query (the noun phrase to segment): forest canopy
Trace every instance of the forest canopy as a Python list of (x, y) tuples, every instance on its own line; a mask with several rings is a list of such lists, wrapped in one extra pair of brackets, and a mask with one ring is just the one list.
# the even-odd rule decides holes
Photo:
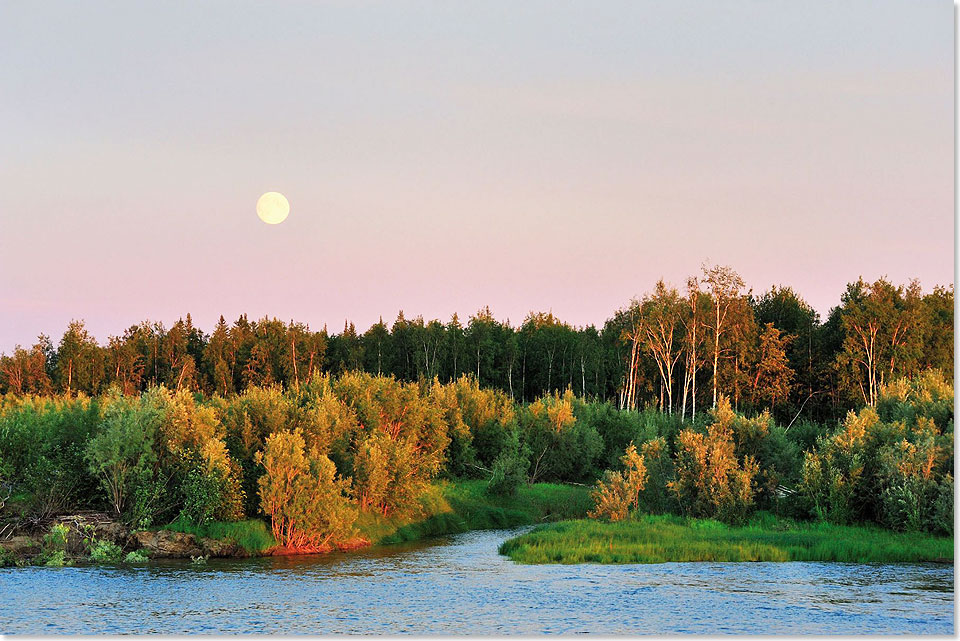
[(882, 384), (935, 367), (953, 377), (953, 285), (924, 293), (916, 280), (900, 286), (886, 280), (850, 282), (838, 305), (823, 320), (791, 287), (774, 287), (758, 295), (746, 290), (742, 278), (728, 266), (706, 266), (680, 288), (658, 281), (648, 294), (615, 311), (602, 327), (569, 325), (551, 313), (531, 312), (518, 327), (496, 319), (487, 307), (463, 321), (455, 313), (449, 321), (409, 319), (401, 312), (390, 326), (381, 320), (361, 334), (349, 321), (340, 333), (313, 330), (305, 323), (267, 318), (251, 320), (244, 314), (230, 325), (222, 316), (210, 334), (195, 326), (189, 313), (170, 327), (145, 321), (99, 343), (79, 320), (71, 322), (57, 343), (42, 334), (33, 346), (0, 356), (0, 394), (100, 394), (115, 385), (124, 395), (142, 392), (153, 386), (225, 397), (255, 386), (297, 387), (319, 373), (337, 376), (350, 371), (392, 376), (402, 381), (453, 381), (471, 374), (481, 387), (501, 390), (521, 403), (569, 389), (577, 396), (616, 404), (619, 408), (653, 407), (686, 417), (715, 405), (718, 395), (727, 395), (738, 410), (768, 409), (786, 421), (798, 414), (817, 419), (836, 419), (862, 404), (875, 405)]

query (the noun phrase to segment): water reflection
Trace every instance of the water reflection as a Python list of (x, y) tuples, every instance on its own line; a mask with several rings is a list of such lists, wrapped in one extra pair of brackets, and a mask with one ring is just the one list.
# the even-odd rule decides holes
[(210, 561), (203, 567), (174, 561), (142, 568), (36, 568), (0, 570), (0, 633), (112, 633), (135, 632), (196, 633), (544, 633), (584, 632), (621, 633), (953, 633), (953, 570), (951, 566), (796, 563), (527, 566), (517, 565), (496, 554), (497, 545), (512, 532), (473, 532), (436, 541), (319, 556)]

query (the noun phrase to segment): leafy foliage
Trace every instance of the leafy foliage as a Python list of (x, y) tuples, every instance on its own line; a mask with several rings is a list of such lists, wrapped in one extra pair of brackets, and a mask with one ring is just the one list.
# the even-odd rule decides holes
[(271, 517), (273, 534), (280, 544), (289, 548), (304, 548), (317, 547), (349, 535), (356, 513), (345, 495), (350, 484), (337, 476), (335, 465), (325, 455), (306, 452), (304, 439), (299, 431), (276, 433), (267, 438), (264, 451), (256, 455), (257, 462), (263, 465), (265, 473), (259, 481), (260, 496), (263, 512)]
[(647, 473), (643, 458), (637, 451), (635, 446), (631, 443), (627, 448), (622, 460), (624, 472), (605, 472), (603, 477), (597, 484), (591, 496), (595, 504), (594, 508), (588, 515), (592, 518), (603, 518), (613, 521), (618, 521), (626, 518), (631, 508), (637, 508), (639, 500), (639, 494), (644, 488), (646, 481)]

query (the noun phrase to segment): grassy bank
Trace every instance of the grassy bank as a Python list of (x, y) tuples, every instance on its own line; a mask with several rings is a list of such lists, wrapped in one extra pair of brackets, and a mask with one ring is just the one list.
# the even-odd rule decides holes
[[(542, 483), (522, 486), (513, 497), (493, 497), (485, 493), (486, 481), (473, 481), (444, 481), (434, 484), (420, 500), (419, 508), (407, 514), (387, 516), (373, 513), (361, 513), (356, 524), (357, 535), (375, 545), (405, 542), (480, 529), (506, 528), (583, 517), (591, 506), (588, 487)], [(221, 540), (230, 539), (242, 547), (251, 555), (258, 555), (277, 545), (268, 526), (261, 520), (252, 519), (238, 522), (215, 522), (199, 527), (179, 520), (167, 525), (165, 529)]]
[(214, 522), (198, 526), (179, 519), (164, 527), (164, 529), (190, 534), (200, 537), (222, 540), (231, 540), (245, 550), (248, 554), (256, 556), (277, 545), (268, 525), (259, 519), (251, 519), (234, 522)]
[(687, 519), (674, 516), (642, 516), (632, 520), (614, 523), (589, 520), (564, 521), (539, 527), (528, 533), (503, 542), (499, 552), (520, 563), (651, 563), (697, 561), (827, 561), (850, 562), (913, 562), (954, 558), (953, 539), (920, 533), (900, 533), (869, 526), (840, 526), (823, 523), (802, 523), (778, 519), (768, 514), (759, 514), (744, 527), (734, 527), (710, 520)]
[(506, 528), (583, 517), (591, 506), (588, 487), (542, 483), (522, 486), (513, 497), (493, 497), (485, 493), (486, 481), (445, 481), (435, 484), (420, 501), (420, 510), (407, 515), (385, 517), (379, 514), (361, 513), (357, 523), (358, 534), (375, 544), (396, 543), (480, 529)]

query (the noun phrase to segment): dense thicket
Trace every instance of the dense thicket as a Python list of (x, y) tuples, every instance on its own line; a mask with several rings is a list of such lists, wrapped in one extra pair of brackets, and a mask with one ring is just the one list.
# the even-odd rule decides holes
[(71, 323), (57, 345), (43, 335), (31, 349), (16, 347), (11, 354), (0, 356), (0, 393), (99, 395), (115, 384), (126, 395), (157, 386), (223, 396), (274, 384), (296, 388), (319, 372), (335, 376), (352, 371), (391, 376), (405, 382), (432, 381), (452, 382), (469, 373), (485, 388), (500, 390), (510, 398), (524, 402), (569, 389), (577, 396), (614, 403), (619, 409), (654, 407), (686, 417), (714, 406), (719, 395), (727, 395), (738, 411), (769, 409), (784, 422), (799, 414), (816, 420), (840, 417), (862, 404), (874, 405), (883, 382), (937, 368), (953, 376), (953, 288), (938, 287), (924, 294), (916, 281), (900, 287), (885, 280), (852, 283), (825, 321), (789, 287), (776, 287), (758, 296), (745, 290), (742, 280), (730, 267), (704, 267), (700, 276), (690, 278), (681, 290), (659, 281), (651, 293), (617, 311), (602, 327), (573, 327), (549, 313), (532, 313), (518, 326), (499, 322), (486, 307), (462, 323), (455, 314), (449, 321), (408, 319), (401, 312), (391, 326), (381, 321), (361, 334), (348, 322), (342, 332), (313, 331), (305, 324), (266, 318), (253, 322), (243, 315), (231, 325), (222, 318), (209, 335), (194, 326), (189, 314), (169, 328), (145, 321), (100, 345), (79, 320)]
[(553, 393), (526, 404), (512, 401), (501, 391), (480, 388), (474, 379), (410, 383), (354, 371), (335, 378), (317, 373), (298, 388), (250, 387), (240, 394), (204, 400), (186, 390), (172, 391), (160, 386), (138, 395), (123, 395), (116, 387), (99, 397), (45, 397), (5, 395), (0, 403), (0, 523), (41, 524), (56, 514), (79, 509), (106, 509), (135, 528), (177, 522), (197, 525), (252, 517), (269, 519), (278, 542), (291, 547), (313, 548), (348, 538), (360, 511), (386, 515), (415, 513), (430, 483), (439, 477), (485, 478), (490, 494), (512, 494), (525, 481), (596, 483), (594, 516), (621, 519), (631, 511), (680, 514), (742, 523), (755, 509), (840, 523), (874, 522), (898, 529), (953, 532), (953, 389), (938, 370), (928, 370), (918, 377), (880, 385), (877, 405), (850, 412), (842, 422), (777, 424), (768, 411), (749, 416), (735, 411), (727, 397), (692, 421), (651, 408), (641, 411), (617, 409), (613, 404)]

